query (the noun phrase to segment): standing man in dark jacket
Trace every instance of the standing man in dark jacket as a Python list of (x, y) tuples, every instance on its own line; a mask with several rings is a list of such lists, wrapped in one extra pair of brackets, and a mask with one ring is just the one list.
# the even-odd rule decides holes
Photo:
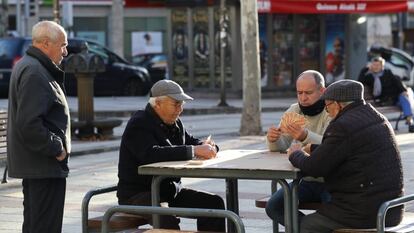
[(372, 93), (375, 103), (380, 106), (387, 105), (396, 105), (400, 106), (402, 110), (407, 123), (409, 128), (409, 132), (414, 132), (413, 112), (414, 104), (412, 96), (409, 96), (413, 94), (411, 89), (405, 87), (400, 78), (394, 75), (390, 69), (384, 69), (385, 60), (381, 57), (374, 57), (368, 67), (364, 67), (361, 71), (359, 77), (359, 81), (363, 83)]
[[(134, 205), (151, 205), (151, 186), (152, 176), (138, 174), (137, 170), (138, 166), (157, 162), (189, 160), (193, 158), (204, 159), (215, 158), (218, 148), (210, 137), (204, 141), (195, 138), (187, 132), (179, 117), (183, 109), (184, 101), (194, 99), (185, 93), (179, 85), (173, 81), (167, 80), (160, 80), (151, 89), (149, 102), (144, 110), (137, 111), (130, 119), (123, 134), (121, 143), (118, 170), (119, 181), (117, 195), (119, 204)], [(182, 187), (179, 177), (164, 180), (161, 184), (161, 202), (167, 202), (169, 207), (180, 207), (203, 208), (224, 209), (224, 201), (220, 196), (200, 191)], [(197, 228), (201, 231), (225, 231), (224, 219), (199, 217), (197, 221)], [(161, 228), (179, 229), (179, 219), (172, 216), (163, 216), (161, 220)]]
[[(316, 212), (301, 219), (300, 233), (327, 233), (339, 228), (372, 228), (376, 226), (376, 218), (378, 209), (383, 202), (402, 196), (403, 192), (403, 179), (402, 168), (399, 151), (391, 125), (386, 118), (363, 100), (363, 85), (359, 82), (351, 80), (342, 80), (329, 85), (323, 96), (326, 106), (326, 110), (333, 118), (325, 132), (321, 144), (311, 150), (310, 155), (302, 150), (300, 146), (294, 145), (289, 150), (289, 159), (294, 166), (300, 169), (305, 176), (322, 176), (332, 199)], [(397, 225), (401, 221), (403, 208), (398, 207), (388, 210), (386, 221), (387, 226)]]
[(69, 171), (67, 164), (71, 146), (69, 109), (67, 104), (63, 85), (64, 79), (64, 72), (58, 66), (66, 54), (67, 38), (66, 33), (62, 27), (53, 21), (42, 21), (33, 26), (32, 33), (33, 44), (27, 51), (23, 58), (14, 66), (11, 78), (9, 97), (7, 138), (8, 143), (7, 158), (10, 177), (22, 178), (24, 201), (23, 200), (24, 212), (23, 233), (57, 233), (61, 232), (63, 216), (66, 182), (66, 178)]

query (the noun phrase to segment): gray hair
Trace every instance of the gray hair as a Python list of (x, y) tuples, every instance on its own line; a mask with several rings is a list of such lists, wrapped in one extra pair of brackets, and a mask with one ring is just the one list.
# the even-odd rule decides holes
[(315, 82), (316, 83), (318, 87), (325, 87), (325, 83), (324, 76), (319, 72), (315, 70), (306, 70), (299, 75), (297, 79), (301, 78), (304, 75), (309, 74), (313, 75)]
[(150, 97), (148, 101), (148, 102), (153, 108), (156, 104), (157, 99), (158, 100), (161, 100), (166, 98), (169, 96), (159, 96), (157, 97)]
[(32, 29), (32, 38), (33, 42), (39, 43), (46, 39), (50, 39), (51, 41), (56, 42), (59, 38), (59, 36), (63, 33), (66, 37), (66, 32), (62, 26), (53, 21), (42, 21), (35, 24)]

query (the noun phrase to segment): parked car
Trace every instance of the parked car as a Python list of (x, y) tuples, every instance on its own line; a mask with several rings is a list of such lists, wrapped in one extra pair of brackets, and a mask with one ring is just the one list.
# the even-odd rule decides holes
[[(105, 63), (106, 71), (102, 73), (98, 73), (95, 77), (94, 86), (94, 94), (98, 96), (105, 95), (146, 95), (154, 82), (151, 79), (148, 72), (144, 67), (133, 65), (113, 52), (98, 43), (78, 38), (69, 38), (67, 50), (69, 54), (80, 52), (82, 45), (87, 45), (89, 52), (102, 57)], [(11, 72), (13, 65), (20, 59), (31, 43), (31, 38), (15, 37), (17, 38), (0, 38), (0, 95), (4, 97), (8, 95), (8, 89)], [(77, 95), (76, 79), (73, 74), (67, 74), (65, 81), (66, 90), (68, 95)], [(66, 63), (64, 58), (62, 64)]]
[(167, 61), (167, 57), (165, 54), (161, 53), (145, 53), (147, 54), (142, 54), (136, 55), (132, 57), (132, 63), (136, 65), (145, 67), (148, 71), (152, 79), (157, 81), (163, 79), (168, 78), (168, 74), (167, 67), (168, 69)]
[(407, 53), (402, 50), (395, 48), (388, 48), (376, 46), (373, 46), (368, 49), (368, 62), (375, 56), (380, 56), (384, 58), (386, 62), (384, 67), (390, 69), (393, 73), (395, 75), (402, 79), (402, 80), (407, 86), (414, 87), (414, 59)]

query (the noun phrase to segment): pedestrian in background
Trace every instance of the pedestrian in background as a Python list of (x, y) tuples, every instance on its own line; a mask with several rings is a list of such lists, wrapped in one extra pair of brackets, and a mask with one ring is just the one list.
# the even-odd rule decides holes
[(391, 70), (384, 68), (385, 60), (381, 57), (374, 57), (368, 67), (364, 67), (361, 71), (359, 77), (359, 81), (363, 83), (367, 87), (371, 93), (374, 99), (376, 105), (382, 106), (391, 105), (397, 105), (401, 107), (405, 118), (408, 125), (409, 132), (414, 132), (413, 112), (414, 104), (412, 89), (407, 87), (402, 83), (401, 79), (393, 74)]
[[(383, 202), (403, 196), (403, 177), (401, 159), (394, 132), (388, 120), (373, 107), (365, 102), (363, 98), (363, 84), (353, 80), (342, 80), (334, 83), (329, 86), (322, 97), (325, 101), (327, 113), (333, 118), (324, 134), (321, 145), (313, 145), (310, 154), (302, 150), (301, 146), (294, 145), (288, 150), (289, 158), (293, 166), (299, 168), (304, 175), (323, 177), (328, 191), (331, 195), (331, 201), (323, 204), (317, 212), (303, 217), (300, 223), (300, 233), (329, 233), (336, 229), (343, 228), (375, 228), (378, 209)], [(386, 226), (395, 226), (402, 220), (403, 206), (398, 206), (387, 211)]]
[(58, 66), (67, 54), (67, 36), (62, 26), (52, 21), (42, 21), (33, 26), (32, 33), (32, 44), (23, 57), (13, 68), (10, 82), (8, 116), (7, 140), (8, 144), (7, 159), (10, 177), (22, 178), (23, 192), (24, 219), (22, 233), (61, 233), (65, 198), (66, 180), (69, 170), (67, 163), (71, 148), (70, 121), (69, 110), (65, 95), (64, 84), (64, 73)]
[[(304, 116), (308, 123), (305, 127), (297, 125), (288, 125), (287, 132), (282, 133), (280, 127), (272, 126), (268, 129), (267, 136), (267, 144), (270, 151), (286, 152), (293, 141), (299, 142), (303, 146), (310, 143), (319, 144), (322, 140), (322, 136), (331, 119), (328, 114), (324, 109), (325, 105), (321, 97), (325, 89), (325, 83), (323, 75), (316, 71), (312, 70), (308, 70), (300, 74), (296, 82), (296, 90), (298, 103), (293, 104), (285, 111), (297, 113)], [(322, 178), (305, 177), (299, 185), (298, 194), (299, 203), (318, 202), (326, 202), (330, 200), (330, 196), (326, 189)], [(272, 195), (266, 205), (266, 214), (273, 220), (284, 225), (284, 197), (283, 190), (281, 189)], [(303, 213), (299, 211), (299, 218), (304, 217)]]
[[(215, 158), (218, 148), (210, 136), (204, 141), (197, 139), (188, 133), (179, 117), (183, 110), (184, 101), (194, 99), (185, 93), (176, 82), (169, 80), (160, 80), (151, 87), (149, 102), (144, 110), (137, 111), (128, 122), (122, 137), (119, 156), (118, 173), (119, 180), (117, 194), (119, 204), (128, 205), (138, 205), (151, 206), (151, 186), (152, 176), (138, 174), (137, 168), (142, 165), (158, 162), (190, 160), (196, 158), (201, 160)], [(224, 201), (220, 196), (213, 194), (183, 187), (180, 178), (168, 178), (161, 183), (160, 190), (161, 202), (168, 203), (169, 207), (203, 208), (224, 209)], [(197, 230), (225, 232), (225, 223), (223, 218), (217, 218), (197, 217)], [(179, 229), (179, 218), (172, 216), (161, 216), (160, 222), (161, 228), (174, 229)]]

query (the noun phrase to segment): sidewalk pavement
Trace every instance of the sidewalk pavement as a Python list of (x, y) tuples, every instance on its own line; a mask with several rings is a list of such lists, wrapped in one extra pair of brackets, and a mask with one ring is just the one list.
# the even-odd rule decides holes
[[(138, 97), (94, 97), (94, 109), (96, 118), (119, 118), (123, 120), (123, 124), (121, 126), (114, 129), (114, 140), (100, 141), (85, 141), (73, 140), (72, 153), (73, 156), (89, 154), (117, 150), (119, 149), (120, 136), (121, 136), (129, 118), (136, 110), (145, 108), (148, 101), (148, 96)], [(242, 99), (228, 99), (227, 102), (230, 106), (226, 107), (217, 107), (218, 100), (213, 98), (195, 98), (195, 100), (186, 102), (182, 116), (192, 116), (196, 115), (201, 116), (209, 114), (222, 114), (241, 113), (243, 107), (243, 103)], [(287, 109), (290, 105), (297, 100), (294, 98), (276, 98), (272, 99), (261, 99), (262, 112), (283, 111)], [(67, 97), (72, 119), (77, 119), (78, 113), (78, 97)], [(7, 109), (8, 103), (8, 99), (0, 99), (0, 109)], [(5, 165), (5, 158), (0, 156), (0, 167)], [(234, 132), (238, 132), (238, 128), (234, 128)]]

